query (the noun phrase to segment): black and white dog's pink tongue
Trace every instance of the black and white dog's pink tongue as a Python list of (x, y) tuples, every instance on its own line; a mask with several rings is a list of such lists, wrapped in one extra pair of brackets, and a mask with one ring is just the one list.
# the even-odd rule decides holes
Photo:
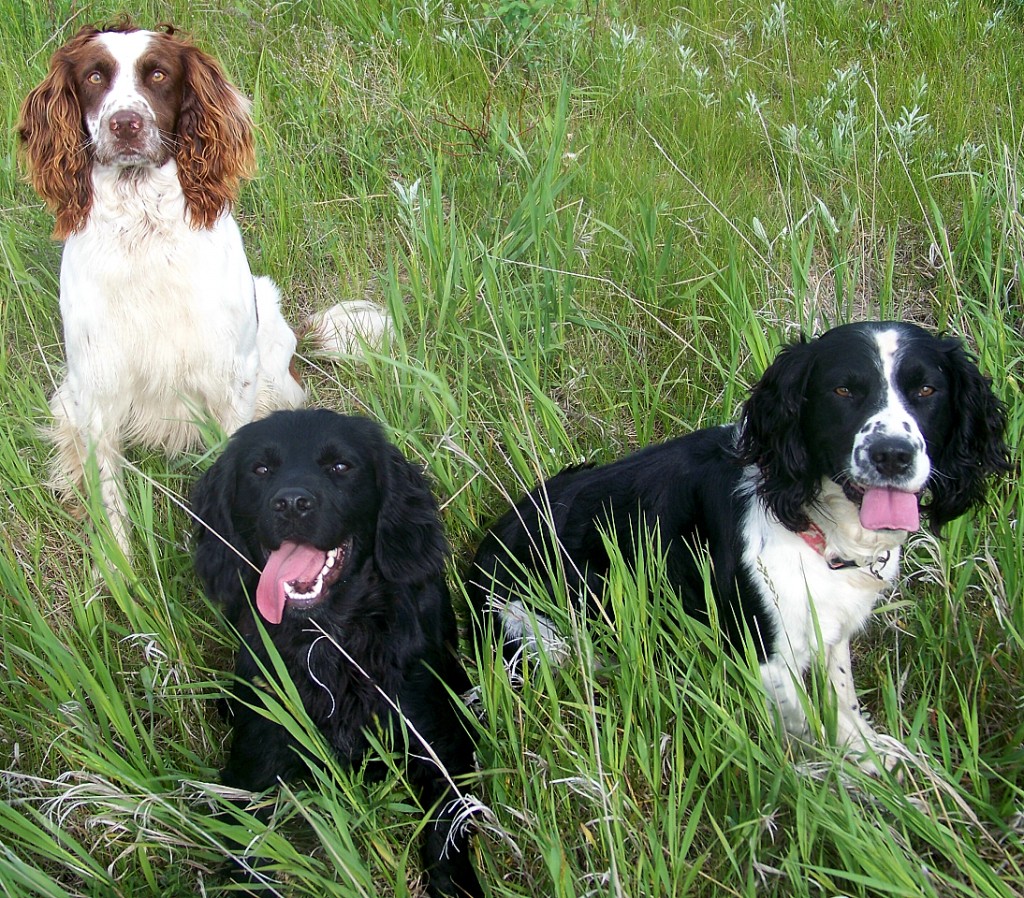
[(315, 581), (326, 562), (326, 553), (312, 546), (285, 542), (267, 559), (256, 590), (256, 599), (259, 612), (269, 623), (280, 624), (287, 598), (285, 590), (286, 584), (309, 584)]
[(886, 488), (871, 488), (865, 491), (860, 509), (860, 522), (863, 527), (870, 530), (880, 530), (884, 529), (914, 531), (920, 528), (920, 519), (917, 494)]

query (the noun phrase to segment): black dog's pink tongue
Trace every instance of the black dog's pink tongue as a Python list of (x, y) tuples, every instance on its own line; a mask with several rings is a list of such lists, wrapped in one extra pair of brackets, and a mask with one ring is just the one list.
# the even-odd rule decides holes
[(886, 488), (869, 488), (864, 494), (860, 510), (860, 522), (863, 527), (870, 530), (880, 530), (884, 529), (914, 531), (920, 528), (920, 519), (917, 494)]
[(287, 598), (284, 586), (289, 583), (294, 584), (298, 591), (303, 591), (302, 586), (312, 584), (326, 563), (326, 553), (312, 546), (285, 542), (276, 551), (272, 552), (265, 565), (256, 590), (257, 607), (261, 615), (270, 623), (280, 624)]

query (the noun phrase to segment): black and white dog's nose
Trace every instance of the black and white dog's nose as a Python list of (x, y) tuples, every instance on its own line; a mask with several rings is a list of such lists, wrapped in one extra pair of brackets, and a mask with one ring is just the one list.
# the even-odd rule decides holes
[(892, 479), (904, 476), (911, 472), (915, 459), (915, 447), (907, 440), (895, 437), (883, 437), (872, 441), (868, 448), (868, 455), (872, 465), (880, 476)]
[(274, 513), (282, 518), (292, 521), (302, 520), (316, 510), (318, 504), (315, 496), (306, 489), (296, 487), (279, 490), (271, 499), (271, 508)]

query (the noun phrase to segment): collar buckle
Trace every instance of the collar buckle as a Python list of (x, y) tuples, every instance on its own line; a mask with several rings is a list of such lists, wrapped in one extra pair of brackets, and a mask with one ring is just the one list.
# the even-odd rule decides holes
[(861, 564), (854, 560), (837, 557), (831, 557), (826, 556), (827, 540), (822, 528), (812, 521), (807, 529), (799, 532), (799, 536), (824, 559), (829, 568), (833, 570), (846, 570), (856, 568), (862, 568), (881, 581), (883, 578), (882, 570), (891, 558), (891, 551), (886, 551), (879, 556), (865, 564)]

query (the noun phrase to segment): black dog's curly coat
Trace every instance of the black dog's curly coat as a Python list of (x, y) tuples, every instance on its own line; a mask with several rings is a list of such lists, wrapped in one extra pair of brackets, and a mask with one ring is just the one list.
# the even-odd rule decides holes
[[(193, 506), (199, 520), (194, 563), (210, 600), (219, 603), (244, 640), (236, 662), (240, 684), (257, 683), (262, 669), (273, 669), (254, 621), (257, 612), (291, 676), (307, 711), (343, 761), (357, 765), (370, 747), (363, 730), (382, 727), (408, 739), (408, 774), (430, 816), (421, 850), (430, 896), (477, 896), (482, 892), (469, 857), (469, 835), (453, 823), (451, 781), (473, 770), (473, 742), (451, 699), (470, 685), (457, 656), (458, 634), (443, 569), (447, 549), (434, 498), (418, 469), (407, 461), (372, 421), (322, 410), (284, 411), (241, 428), (194, 489)], [(234, 730), (230, 756), (222, 775), (224, 784), (256, 792), (301, 774), (307, 766), (292, 735), (248, 706), (259, 703), (254, 688), (239, 684), (230, 703)], [(392, 702), (410, 723), (406, 732)]]

